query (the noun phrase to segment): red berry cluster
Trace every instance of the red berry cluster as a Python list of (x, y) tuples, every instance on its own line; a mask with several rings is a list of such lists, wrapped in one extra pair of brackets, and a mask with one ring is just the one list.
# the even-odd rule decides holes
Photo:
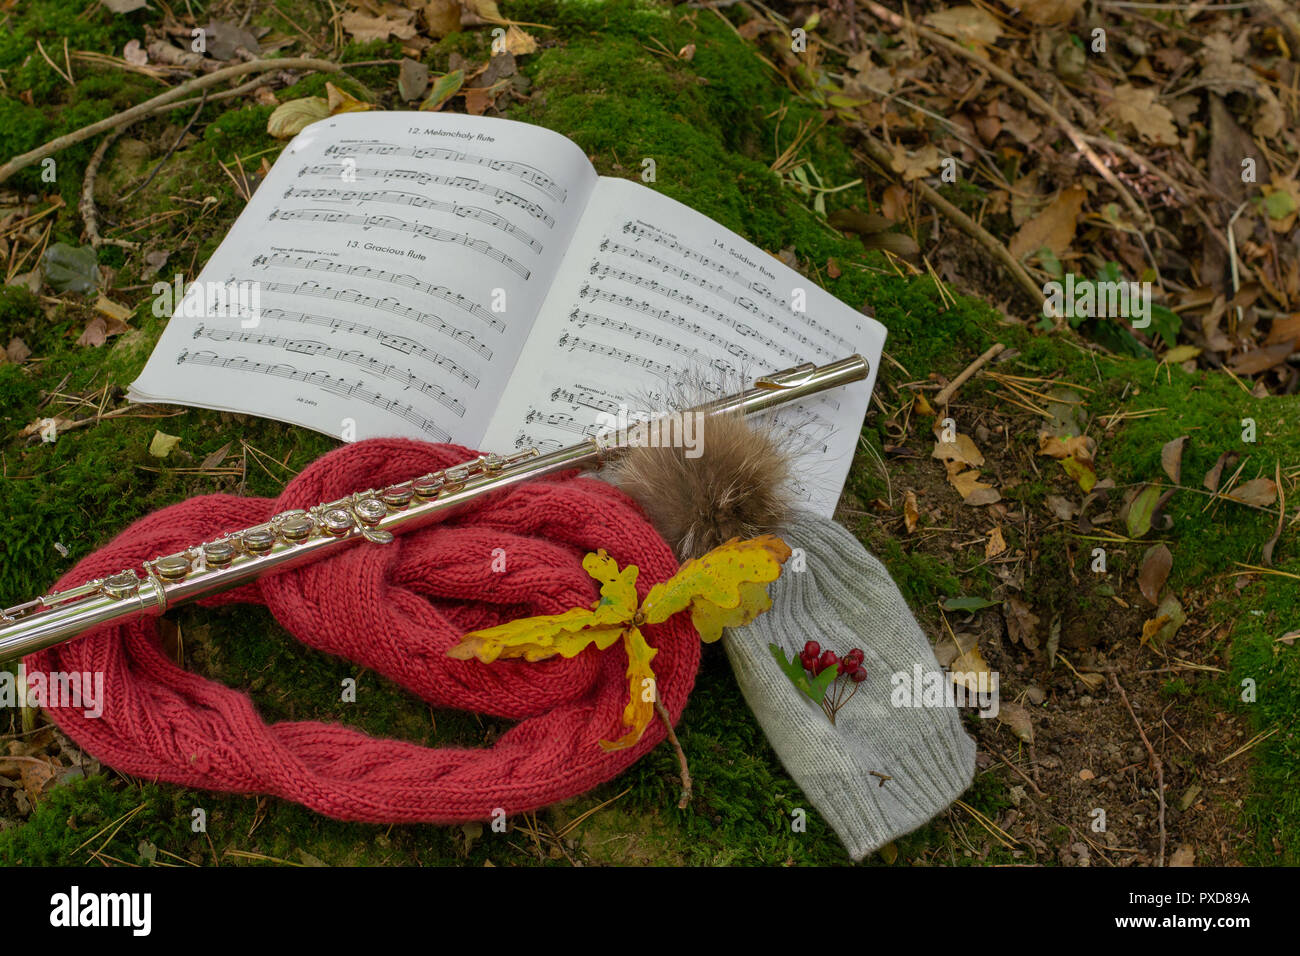
[[(841, 658), (831, 649), (823, 650), (818, 642), (809, 640), (798, 657), (805, 670), (816, 676), (831, 668), (837, 668), (836, 677), (821, 704), (833, 725), (837, 711), (848, 702), (856, 692), (858, 685), (867, 679), (868, 673), (863, 665), (864, 653), (860, 648), (853, 648)], [(852, 688), (847, 688), (851, 682)]]

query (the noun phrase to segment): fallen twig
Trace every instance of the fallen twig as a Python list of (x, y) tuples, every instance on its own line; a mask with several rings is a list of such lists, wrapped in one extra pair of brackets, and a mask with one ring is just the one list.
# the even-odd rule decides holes
[(101, 237), (98, 228), (98, 216), (94, 199), (94, 188), (99, 168), (109, 149), (126, 128), (126, 123), (110, 131), (99, 143), (85, 169), (79, 203), (79, 212), (83, 220), (87, 238), (93, 248), (97, 249), (104, 245), (111, 245), (130, 250), (138, 248), (138, 243), (122, 239)]
[(239, 76), (273, 70), (301, 69), (332, 73), (344, 72), (344, 66), (330, 61), (312, 58), (277, 58), (254, 60), (233, 65), (191, 80), (133, 107), (54, 139), (34, 149), (13, 158), (0, 167), (0, 183), (7, 181), (13, 174), (51, 155), (103, 132), (125, 125), (151, 113), (160, 107)]
[(668, 740), (676, 752), (680, 765), (680, 773), (683, 791), (678, 804), (678, 809), (686, 809), (691, 801), (693, 786), (689, 771), (686, 757), (673, 728), (670, 715), (665, 705), (660, 701), (656, 694), (655, 705), (656, 711), (665, 724)]
[(934, 403), (937, 407), (947, 405), (956, 391), (990, 360), (999, 354), (1005, 349), (1005, 345), (1001, 343), (995, 343), (972, 362), (955, 378), (935, 396)]
[(1136, 218), (1139, 227), (1149, 228), (1151, 223), (1147, 212), (1088, 143), (1084, 134), (1055, 107), (1013, 74), (994, 63), (987, 57), (924, 26), (911, 21), (872, 0), (863, 0), (863, 6), (877, 18), (897, 27), (913, 30), (929, 42), (972, 61), (1018, 92), (1034, 107), (1049, 118), (1061, 129), (1109, 185), (1117, 192)]
[(1159, 807), (1159, 853), (1157, 865), (1161, 867), (1165, 866), (1166, 832), (1166, 810), (1162, 764), (1144, 731), (1123, 688), (1114, 672), (1109, 674), (1114, 688), (1119, 694), (1131, 716), (1153, 765), (1157, 780)]

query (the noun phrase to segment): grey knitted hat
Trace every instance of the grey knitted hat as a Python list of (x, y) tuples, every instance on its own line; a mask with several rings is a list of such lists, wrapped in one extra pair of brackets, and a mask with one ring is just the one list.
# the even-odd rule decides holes
[[(891, 705), (892, 675), (905, 674), (910, 685), (916, 664), (926, 673), (941, 671), (930, 644), (885, 568), (845, 528), (810, 512), (798, 512), (781, 535), (792, 549), (802, 549), (802, 571), (796, 555), (769, 589), (774, 606), (748, 626), (727, 631), (724, 645), (744, 696), (783, 765), (857, 860), (925, 823), (951, 804), (972, 783), (976, 744), (964, 731), (954, 705), (901, 707)], [(796, 658), (809, 639), (841, 656), (855, 646), (863, 649), (868, 676), (851, 701), (838, 712), (835, 724), (781, 672), (768, 647), (773, 643)]]

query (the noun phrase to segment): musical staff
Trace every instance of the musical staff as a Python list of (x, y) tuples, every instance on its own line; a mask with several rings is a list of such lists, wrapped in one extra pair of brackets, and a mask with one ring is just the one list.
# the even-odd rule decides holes
[(562, 387), (555, 387), (550, 394), (550, 401), (555, 402), (563, 401), (572, 405), (590, 408), (596, 411), (616, 415), (620, 410), (620, 404), (611, 399), (602, 398), (590, 389), (576, 384), (572, 390)]
[(280, 348), (286, 351), (318, 357), (322, 356), (354, 365), (374, 375), (402, 384), (404, 388), (412, 388), (431, 397), (452, 411), (459, 417), (463, 417), (466, 409), (463, 403), (437, 385), (420, 380), (408, 369), (403, 370), (390, 363), (386, 364), (357, 350), (342, 350), (315, 340), (301, 340), (250, 332), (208, 328), (200, 323), (192, 334), (195, 339), (204, 338), (219, 342), (234, 341)]
[(406, 337), (392, 334), (368, 325), (299, 312), (290, 312), (278, 309), (263, 309), (263, 318), (316, 325), (334, 330), (364, 335), (376, 340), (382, 346), (423, 359), (455, 375), (474, 389), (478, 388), (480, 379), (449, 358)]
[[(797, 342), (829, 358), (834, 358), (834, 353), (795, 328), (772, 315), (760, 312), (748, 299), (733, 295), (722, 286), (647, 252), (623, 245), (606, 237), (599, 247), (602, 252), (619, 254), (659, 269), (666, 274), (671, 274), (719, 296), (759, 316), (793, 342)], [(658, 292), (664, 287), (656, 281), (647, 279), (641, 284)], [(609, 267), (602, 267), (608, 270), (605, 274), (626, 277), (632, 274)], [(595, 260), (590, 270), (594, 275), (600, 270), (599, 262)]]
[(591, 437), (595, 436), (598, 430), (597, 426), (593, 423), (584, 425), (567, 413), (542, 413), (531, 407), (525, 417), (526, 423), (531, 424), (538, 422), (584, 436)]
[(670, 366), (652, 360), (646, 357), (588, 340), (566, 332), (557, 341), (557, 346), (570, 352), (580, 349), (589, 352), (614, 358), (627, 364), (640, 366), (669, 379), (675, 370)]
[[(777, 298), (764, 284), (746, 279), (742, 273), (668, 237), (659, 232), (629, 220), (623, 224), (623, 232), (634, 236), (639, 240), (644, 238), (670, 249), (679, 255), (697, 261), (706, 267), (728, 277), (733, 281), (794, 315), (788, 301)], [(847, 348), (853, 347), (849, 340), (833, 332), (809, 316), (801, 315), (802, 320), (822, 334)], [(748, 298), (738, 297), (734, 301), (743, 308), (757, 315), (764, 315)]]
[(518, 450), (527, 447), (532, 447), (544, 452), (557, 450), (563, 447), (563, 443), (557, 440), (537, 438), (530, 434), (520, 430), (514, 440), (514, 448)]
[(284, 199), (311, 199), (363, 205), (368, 202), (393, 204), (433, 210), (464, 218), (470, 218), (511, 235), (539, 254), (544, 250), (542, 243), (500, 215), (481, 207), (441, 201), (405, 191), (389, 190), (355, 190), (328, 188), (298, 189), (290, 187), (284, 193)]
[(538, 189), (560, 202), (567, 202), (567, 192), (539, 169), (528, 164), (504, 160), (497, 160), (463, 151), (439, 147), (407, 147), (373, 141), (367, 142), (337, 144), (329, 146), (324, 154), (342, 157), (364, 155), (398, 156), (416, 159), (434, 159), (485, 166), (495, 171), (504, 171), (517, 176), (524, 182)]
[(297, 284), (262, 282), (261, 289), (265, 292), (277, 292), (292, 296), (304, 295), (361, 305), (370, 308), (389, 312), (417, 322), (439, 331), (465, 347), (489, 359), (493, 356), (493, 351), (469, 332), (451, 325), (435, 315), (402, 305), (397, 299), (390, 297), (375, 298), (351, 289), (337, 289), (308, 280)]
[(194, 364), (260, 374), (302, 382), (345, 398), (359, 400), (397, 416), (411, 423), (438, 442), (448, 442), (451, 436), (430, 419), (417, 412), (411, 404), (385, 398), (382, 394), (366, 389), (362, 383), (333, 376), (321, 371), (304, 371), (287, 364), (270, 365), (241, 357), (223, 357), (210, 350), (195, 352), (184, 350), (177, 356), (177, 364)]
[[(721, 360), (710, 360), (706, 353), (638, 326), (608, 317), (584, 311), (575, 307), (569, 314), (569, 321), (579, 328), (592, 325), (607, 329), (639, 341), (643, 341), (660, 348), (675, 352), (693, 362), (718, 366)], [(719, 340), (719, 344), (723, 345), (728, 353), (750, 364), (757, 364), (759, 360), (740, 345)]]
[[(630, 310), (638, 312), (667, 323), (729, 350), (738, 357), (757, 363), (757, 358), (730, 340), (667, 309), (657, 309), (649, 302), (622, 295), (585, 283), (579, 292), (579, 297), (594, 301), (603, 300)], [(752, 338), (781, 355), (798, 363), (803, 360), (798, 354), (764, 336), (749, 326), (731, 319), (709, 306), (699, 303), (701, 310), (748, 338)], [(732, 351), (733, 347), (741, 350)]]
[(479, 193), (493, 197), (498, 204), (507, 204), (517, 207), (550, 228), (554, 228), (555, 220), (541, 205), (527, 200), (515, 193), (471, 178), (443, 176), (414, 170), (361, 167), (346, 168), (341, 164), (320, 164), (301, 167), (298, 174), (300, 178), (304, 176), (319, 176), (339, 181), (345, 181), (344, 176), (360, 179), (371, 179), (387, 182), (396, 180), (414, 182), (424, 185), (439, 185)]
[(440, 242), (456, 243), (498, 261), (526, 280), (531, 276), (531, 272), (519, 262), (489, 243), (472, 237), (466, 233), (456, 233), (425, 224), (408, 222), (399, 218), (385, 215), (362, 215), (346, 213), (335, 210), (311, 209), (294, 209), (286, 210), (277, 208), (270, 214), (269, 219), (276, 220), (318, 222), (359, 226), (363, 230), (378, 228), (409, 233)]
[(412, 289), (442, 300), (463, 310), (479, 319), (498, 332), (505, 332), (506, 326), (503, 321), (472, 300), (447, 288), (422, 281), (410, 274), (391, 272), (362, 265), (352, 265), (327, 259), (274, 253), (270, 256), (259, 255), (253, 259), (252, 266), (269, 269), (275, 267), (290, 269), (318, 271), (383, 281), (396, 286)]

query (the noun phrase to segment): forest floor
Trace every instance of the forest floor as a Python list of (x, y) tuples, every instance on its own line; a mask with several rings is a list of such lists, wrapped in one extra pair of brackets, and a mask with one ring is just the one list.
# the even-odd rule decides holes
[[(154, 282), (198, 273), (284, 145), (266, 129), (281, 104), (340, 91), (376, 109), (435, 108), (531, 121), (570, 136), (604, 175), (640, 178), (646, 156), (656, 159), (655, 188), (730, 227), (888, 327), (886, 355), (838, 519), (887, 565), (944, 663), (962, 655), (1000, 674), (1000, 718), (964, 717), (979, 746), (975, 784), (948, 812), (869, 859), (868, 865), (1037, 864), (1110, 866), (1300, 863), (1300, 680), (1295, 513), (1300, 469), (1300, 256), (1296, 255), (1300, 26), (1282, 3), (1223, 8), (1034, 0), (1016, 8), (838, 0), (825, 4), (586, 2), (313, 3), (192, 2), (159, 11), (132, 0), (0, 2), (0, 139), (4, 161), (248, 55), (317, 57), (344, 65), (341, 73), (272, 70), (253, 88), (159, 112), (125, 127), (99, 157), (91, 230), (81, 192), (102, 136), (70, 146), (0, 182), (0, 510), (0, 606), (30, 599), (136, 518), (190, 496), (220, 492), (270, 496), (337, 441), (277, 422), (197, 409), (130, 405), (123, 398), (167, 321), (152, 314)], [(278, 799), (200, 792), (123, 776), (83, 753), (38, 711), (0, 708), (0, 862), (11, 864), (841, 864), (848, 860), (824, 820), (793, 833), (790, 813), (805, 803), (745, 707), (720, 647), (709, 647), (678, 732), (696, 784), (692, 803), (679, 811), (677, 758), (664, 746), (591, 794), (513, 821), (504, 835), (481, 827), (372, 826), (334, 821)], [(299, 645), (260, 608), (181, 609), (165, 633), (185, 667), (248, 693), (265, 719), (328, 719), (425, 745), (478, 745), (500, 736), (502, 722), (436, 711), (379, 676)], [(1052, 315), (1045, 284), (1070, 277), (1081, 288), (1118, 280), (1151, 283), (1150, 325), (1113, 315)], [(511, 52), (492, 56), (490, 30), (500, 16), (517, 23)], [(337, 700), (346, 676), (367, 688), (355, 705)], [(193, 27), (219, 40), (187, 60)], [(192, 831), (193, 808), (205, 809), (207, 833)]]

